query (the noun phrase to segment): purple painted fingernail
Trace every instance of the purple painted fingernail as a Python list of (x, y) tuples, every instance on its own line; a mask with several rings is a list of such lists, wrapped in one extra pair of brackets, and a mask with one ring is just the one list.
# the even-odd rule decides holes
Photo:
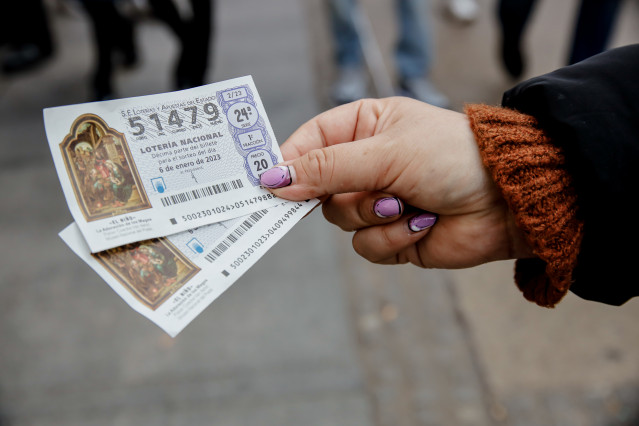
[(401, 214), (403, 210), (401, 201), (396, 197), (387, 197), (376, 200), (374, 207), (374, 211), (377, 216), (381, 218), (387, 218), (399, 215)]
[(260, 181), (263, 186), (270, 188), (279, 188), (287, 186), (291, 184), (292, 182), (290, 171), (288, 166), (276, 166), (263, 173), (260, 177)]
[(409, 220), (408, 225), (410, 230), (414, 232), (418, 232), (429, 228), (435, 224), (437, 220), (437, 215), (429, 212), (426, 212), (413, 217)]

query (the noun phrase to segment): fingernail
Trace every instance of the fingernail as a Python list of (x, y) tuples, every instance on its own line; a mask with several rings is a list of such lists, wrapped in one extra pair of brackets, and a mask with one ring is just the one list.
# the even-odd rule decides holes
[(381, 218), (387, 218), (399, 215), (401, 214), (403, 209), (401, 201), (396, 197), (386, 197), (377, 200), (374, 205), (374, 211), (377, 216)]
[(429, 212), (426, 212), (413, 217), (409, 220), (408, 225), (410, 230), (414, 232), (418, 232), (429, 228), (435, 224), (437, 220), (437, 215)]
[(260, 177), (260, 181), (263, 186), (270, 188), (279, 188), (287, 186), (291, 184), (292, 182), (290, 171), (288, 166), (276, 166), (263, 173)]

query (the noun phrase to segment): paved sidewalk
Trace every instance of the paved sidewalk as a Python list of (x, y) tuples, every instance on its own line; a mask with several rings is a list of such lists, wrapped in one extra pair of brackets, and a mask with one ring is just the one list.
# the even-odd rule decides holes
[[(59, 50), (55, 58), (42, 69), (10, 79), (0, 76), (0, 185), (5, 193), (0, 210), (2, 245), (0, 260), (0, 425), (258, 425), (262, 426), (335, 425), (567, 425), (604, 426), (637, 424), (639, 400), (639, 300), (617, 309), (569, 297), (552, 312), (525, 302), (512, 283), (510, 261), (462, 271), (426, 271), (406, 266), (384, 267), (368, 264), (353, 253), (349, 237), (324, 222), (319, 211), (303, 221), (268, 254), (174, 340), (132, 310), (61, 242), (56, 233), (71, 221), (52, 163), (42, 124), (41, 108), (86, 101), (92, 56), (89, 26), (79, 13), (54, 18)], [(333, 70), (322, 0), (218, 1), (218, 25), (211, 81), (252, 73), (280, 143), (295, 128), (328, 105), (326, 96)], [(438, 59), (433, 77), (459, 110), (464, 101), (498, 103), (501, 91), (510, 85), (496, 62), (491, 0), (486, 0), (479, 20), (470, 26), (458, 26), (444, 19), (435, 3)], [(171, 91), (170, 71), (178, 47), (166, 28), (148, 21), (140, 27), (141, 67), (119, 75), (116, 86), (121, 97)], [(554, 6), (542, 2), (530, 29), (531, 76), (558, 67), (566, 43), (554, 30), (570, 18), (574, 0)], [(393, 42), (394, 18), (387, 0), (363, 0), (382, 50), (388, 52)], [(638, 39), (636, 3), (628, 4), (614, 42), (618, 44)]]

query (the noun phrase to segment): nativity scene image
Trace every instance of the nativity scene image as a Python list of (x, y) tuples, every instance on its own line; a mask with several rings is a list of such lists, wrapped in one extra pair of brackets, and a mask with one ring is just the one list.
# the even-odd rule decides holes
[(84, 114), (75, 120), (68, 135), (60, 145), (66, 169), (79, 205), (87, 222), (149, 208), (151, 206), (134, 164), (124, 135), (111, 128), (98, 116), (91, 114)]
[(125, 245), (91, 255), (100, 263), (138, 300), (150, 309), (155, 310), (166, 300), (198, 273), (201, 269), (194, 264), (169, 241), (164, 238), (160, 238)]

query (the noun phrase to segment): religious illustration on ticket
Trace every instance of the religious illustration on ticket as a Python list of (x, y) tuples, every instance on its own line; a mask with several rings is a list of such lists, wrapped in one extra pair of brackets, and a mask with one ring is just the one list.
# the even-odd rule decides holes
[(159, 238), (125, 245), (93, 254), (94, 258), (104, 266), (108, 272), (112, 275), (137, 299), (149, 308), (155, 310), (166, 300), (198, 273), (201, 269), (192, 262), (169, 241), (165, 238)]
[(69, 133), (60, 144), (63, 158), (77, 201), (87, 222), (150, 208), (151, 206), (137, 171), (124, 135), (106, 124), (102, 118), (93, 114), (83, 114), (75, 120)]

